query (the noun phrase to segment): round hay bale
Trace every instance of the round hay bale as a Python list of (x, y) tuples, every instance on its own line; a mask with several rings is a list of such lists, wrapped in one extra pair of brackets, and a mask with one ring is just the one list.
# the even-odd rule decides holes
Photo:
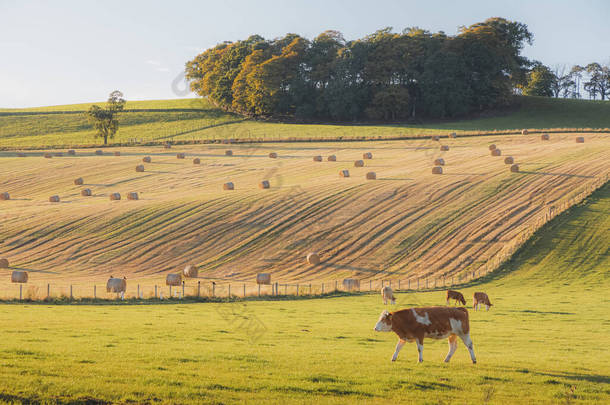
[(276, 152), (272, 152), (268, 154), (269, 158), (277, 158), (278, 156)]
[(269, 273), (258, 273), (256, 279), (257, 284), (268, 285), (272, 284), (271, 283), (271, 274)]
[(545, 133), (541, 135), (541, 140), (549, 140), (550, 138), (549, 134)]
[(13, 271), (11, 275), (11, 282), (14, 283), (27, 283), (28, 279), (28, 273), (25, 271)]
[(510, 171), (513, 172), (519, 172), (519, 165), (517, 164), (513, 164), (512, 166), (511, 164)]
[(367, 153), (363, 153), (363, 159), (372, 159), (373, 157), (371, 152), (365, 152)]
[(442, 174), (443, 172), (442, 167), (440, 166), (436, 166), (432, 168), (432, 174)]
[(92, 195), (92, 191), (90, 189), (86, 188), (82, 190), (81, 191), (81, 196), (90, 196)]
[(8, 259), (4, 258), (0, 258), (0, 268), (7, 268), (9, 267), (9, 263)]
[(342, 170), (339, 172), (340, 176), (341, 177), (346, 178), (350, 177), (349, 171), (347, 170)]
[(439, 141), (440, 138), (438, 137), (440, 136), (434, 135), (432, 137), (431, 135), (431, 140), (435, 141)]
[(507, 156), (506, 158), (505, 156), (504, 163), (507, 164), (513, 164), (514, 162), (514, 161), (513, 157), (509, 156)]
[(26, 154), (22, 152), (17, 152), (16, 156), (19, 157), (26, 157)]
[(176, 155), (177, 159), (185, 159), (185, 153), (179, 153)]
[(120, 151), (115, 151), (114, 154), (114, 156), (121, 156), (121, 155)]
[(125, 292), (126, 290), (126, 278), (113, 278), (112, 276), (108, 279), (106, 288), (108, 293), (118, 293)]
[(73, 149), (67, 151), (68, 155), (75, 156), (76, 153), (75, 150), (71, 150)]
[(501, 150), (496, 148), (497, 149), (492, 150), (491, 153), (492, 156), (501, 156)]
[(314, 156), (313, 159), (314, 162), (322, 162), (323, 158), (322, 160), (322, 156), (317, 155), (319, 156)]
[(56, 152), (54, 155), (54, 156), (59, 157), (63, 157), (63, 153), (61, 152)]
[(234, 184), (232, 182), (228, 182), (223, 184), (223, 190), (234, 190)]
[(443, 158), (438, 158), (434, 160), (434, 165), (437, 166), (444, 166), (445, 164), (445, 162)]
[(306, 259), (309, 265), (318, 265), (320, 262), (320, 258), (318, 254), (314, 252), (312, 252), (307, 255)]
[(584, 137), (577, 137), (576, 139), (576, 143), (584, 143)]
[(195, 165), (199, 165), (201, 162), (200, 163), (200, 158), (194, 158), (193, 160), (193, 164)]
[(149, 156), (144, 157), (142, 160), (144, 163), (151, 163), (151, 157)]
[(450, 133), (449, 136), (451, 138), (456, 138), (457, 136), (458, 135), (454, 132), (452, 133)]
[(137, 192), (129, 192), (127, 195), (127, 199), (130, 200), (139, 200), (139, 196)]
[(120, 193), (112, 193), (109, 195), (109, 199), (112, 201), (116, 201), (121, 200), (121, 196)]
[(165, 143), (164, 145), (164, 149), (171, 149), (171, 144), (169, 143)]
[(135, 169), (136, 169), (136, 172), (143, 172), (145, 171), (144, 166), (145, 165), (137, 165)]
[(187, 278), (193, 278), (198, 277), (198, 268), (196, 265), (192, 264), (187, 264), (183, 270), (183, 276)]
[(369, 180), (375, 180), (376, 178), (376, 173), (374, 172), (368, 172), (366, 175), (366, 179)]
[(492, 151), (496, 149), (497, 148), (495, 144), (490, 144), (492, 145), (488, 145), (490, 146), (488, 147), (490, 151)]
[(49, 202), (60, 202), (60, 197), (58, 195), (54, 195), (49, 197)]
[(49, 159), (53, 157), (54, 156), (50, 153), (46, 152), (44, 154), (44, 158), (45, 158)]
[(10, 200), (10, 194), (7, 192), (4, 192), (0, 193), (0, 200)]
[(528, 133), (529, 133), (527, 129), (524, 129), (521, 131), (522, 135), (528, 135)]
[(182, 283), (182, 275), (180, 274), (168, 274), (166, 277), (166, 285), (171, 286), (180, 286)]
[(231, 150), (226, 150), (225, 152), (225, 156), (233, 156), (233, 151)]
[(447, 151), (449, 150), (449, 146), (447, 145), (441, 145), (440, 150), (441, 151)]
[(331, 155), (327, 157), (327, 161), (332, 162), (330, 161), (335, 162), (336, 162), (337, 159), (335, 155)]
[(264, 189), (268, 189), (270, 188), (270, 184), (268, 180), (264, 180), (259, 183), (259, 188)]
[(362, 160), (356, 160), (354, 163), (354, 167), (364, 167), (364, 161)]
[(76, 185), (83, 185), (84, 183), (84, 182), (83, 178), (80, 177), (76, 179), (75, 178), (74, 183)]
[(347, 278), (342, 281), (343, 288), (348, 291), (356, 290), (360, 287), (360, 283), (359, 280), (351, 278)]
[(96, 150), (95, 153), (95, 155), (101, 155), (99, 156), (103, 155), (103, 151), (101, 150)]

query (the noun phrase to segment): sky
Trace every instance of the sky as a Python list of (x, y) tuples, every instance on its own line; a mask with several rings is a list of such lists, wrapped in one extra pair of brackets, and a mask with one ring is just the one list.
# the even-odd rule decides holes
[(0, 0), (0, 108), (54, 105), (105, 100), (112, 90), (122, 90), (127, 100), (181, 98), (191, 96), (183, 81), (184, 64), (202, 51), (220, 42), (244, 39), (255, 33), (269, 39), (294, 32), (310, 39), (329, 29), (341, 31), (347, 40), (360, 38), (382, 28), (390, 26), (397, 32), (407, 27), (417, 26), (434, 32), (441, 31), (454, 36), (460, 26), (467, 26), (497, 16), (525, 23), (534, 35), (534, 44), (524, 49), (524, 56), (541, 61), (550, 67), (598, 62), (610, 63), (610, 1), (604, 0), (522, 0), (454, 0), (352, 1), (340, 0), (274, 1), (270, 0), (160, 1), (82, 1), (60, 0), (51, 1)]

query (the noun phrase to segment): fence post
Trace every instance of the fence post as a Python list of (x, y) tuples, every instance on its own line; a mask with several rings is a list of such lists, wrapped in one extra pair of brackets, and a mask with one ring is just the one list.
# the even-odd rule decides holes
[(47, 299), (50, 299), (50, 284), (47, 284)]
[(212, 288), (212, 297), (215, 297), (215, 284), (213, 281)]
[(169, 297), (171, 300), (172, 296), (172, 287), (170, 284), (169, 289)]
[[(182, 297), (186, 296), (185, 295), (185, 281), (182, 281)], [(138, 286), (138, 292), (139, 290), (139, 284)]]
[(372, 281), (370, 278), (369, 283), (369, 291), (372, 291)]
[(243, 296), (245, 299), (246, 295), (246, 285), (244, 282), (243, 287)]
[(411, 279), (408, 279), (408, 288), (406, 289), (410, 290), (411, 289), (410, 284), (411, 286)]
[(140, 286), (138, 283), (137, 288), (137, 297), (139, 300), (140, 296)]
[(197, 295), (198, 299), (200, 297), (200, 293), (201, 281), (198, 281), (197, 291)]
[(231, 286), (232, 285), (228, 284), (228, 296), (230, 299), (231, 295)]
[(398, 290), (400, 290), (401, 284), (400, 278), (398, 281)]
[(324, 283), (322, 283), (321, 286), (321, 293), (323, 296), (324, 292)]
[(258, 297), (260, 297), (261, 290), (261, 286), (259, 283), (258, 285)]
[(73, 287), (74, 286), (70, 285), (70, 300), (74, 299), (73, 298)]
[(309, 295), (313, 294), (312, 293), (312, 286), (310, 282), (309, 287)]
[(296, 295), (298, 298), (299, 294), (299, 285), (297, 282), (296, 287)]
[(287, 295), (287, 286), (289, 285), (285, 284), (285, 295)]
[(335, 280), (335, 291), (338, 291), (338, 282), (339, 281)]
[(158, 296), (157, 289), (157, 285), (154, 286), (154, 290), (155, 298), (159, 297)]
[(279, 284), (277, 281), (275, 284), (275, 295), (278, 296), (279, 294), (279, 289), (278, 291), (279, 285)]
[(19, 285), (20, 289), (19, 296), (19, 300), (22, 300), (22, 290), (23, 284), (21, 284)]
[(418, 277), (417, 282), (417, 290), (421, 289), (420, 288), (420, 280)]

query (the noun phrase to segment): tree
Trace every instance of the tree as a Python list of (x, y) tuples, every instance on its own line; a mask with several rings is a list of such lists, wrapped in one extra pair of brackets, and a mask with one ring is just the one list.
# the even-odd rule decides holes
[(573, 90), (571, 94), (572, 98), (577, 98), (577, 99), (581, 98), (580, 91), (580, 84), (585, 68), (581, 66), (577, 65), (576, 65), (574, 66), (573, 66), (570, 72), (570, 76), (572, 81), (574, 85)]
[(602, 101), (605, 100), (610, 91), (610, 70), (607, 66), (603, 66), (596, 62), (588, 64), (585, 68), (586, 71), (589, 75), (589, 81), (584, 83), (584, 88), (595, 101), (597, 94), (599, 94)]
[(104, 145), (106, 145), (108, 138), (112, 139), (118, 130), (119, 124), (117, 117), (118, 113), (123, 110), (126, 101), (123, 98), (123, 94), (119, 91), (113, 91), (109, 96), (107, 101), (106, 108), (102, 108), (96, 105), (92, 105), (87, 113), (88, 119), (93, 125), (96, 131), (95, 138), (100, 137), (104, 139)]
[(553, 89), (557, 87), (557, 78), (553, 72), (546, 66), (537, 62), (530, 72), (527, 77), (527, 84), (523, 88), (523, 94), (526, 95), (534, 96), (553, 97), (554, 93)]

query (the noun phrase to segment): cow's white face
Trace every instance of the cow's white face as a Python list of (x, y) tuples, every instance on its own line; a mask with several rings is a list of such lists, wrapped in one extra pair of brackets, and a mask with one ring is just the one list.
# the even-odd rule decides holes
[(390, 332), (392, 329), (392, 325), (391, 314), (386, 310), (384, 310), (381, 314), (378, 321), (373, 329), (378, 332)]

